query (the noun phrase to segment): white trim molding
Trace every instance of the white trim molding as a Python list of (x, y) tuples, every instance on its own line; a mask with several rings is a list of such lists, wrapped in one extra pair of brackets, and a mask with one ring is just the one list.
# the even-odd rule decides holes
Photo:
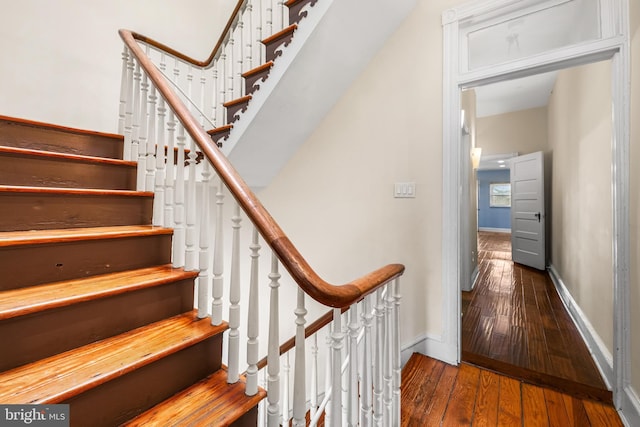
[(620, 405), (618, 408), (618, 412), (622, 420), (627, 427), (631, 427), (640, 426), (640, 399), (635, 390), (630, 386), (626, 386), (620, 400)]
[(401, 362), (403, 367), (413, 353), (419, 353), (445, 362), (454, 365), (458, 364), (454, 353), (451, 352), (449, 346), (446, 345), (441, 336), (427, 334), (417, 338), (410, 343), (403, 346), (401, 352)]
[(511, 229), (509, 228), (502, 228), (484, 227), (478, 227), (478, 231), (490, 232), (499, 233), (511, 233)]
[(628, 18), (629, 12), (629, 0), (600, 0), (601, 24), (600, 39), (581, 43), (528, 57), (468, 72), (462, 72), (459, 67), (461, 59), (468, 57), (467, 43), (460, 43), (461, 24), (512, 18), (527, 9), (553, 3), (558, 0), (477, 0), (443, 11), (443, 224), (442, 264), (443, 314), (442, 344), (450, 348), (445, 351), (460, 358), (460, 332), (461, 248), (465, 248), (471, 236), (465, 235), (463, 223), (468, 218), (469, 202), (462, 197), (465, 182), (461, 179), (464, 162), (459, 131), (460, 103), (460, 89), (526, 76), (607, 59), (612, 59), (612, 99), (613, 121), (612, 164), (613, 247), (614, 313), (613, 396), (618, 409), (627, 401), (631, 365), (629, 319), (629, 280), (630, 232), (629, 215), (630, 75)]
[(612, 355), (594, 328), (585, 314), (572, 296), (555, 266), (552, 263), (548, 268), (548, 272), (563, 303), (586, 344), (605, 382), (608, 389), (611, 390), (614, 382), (613, 359)]

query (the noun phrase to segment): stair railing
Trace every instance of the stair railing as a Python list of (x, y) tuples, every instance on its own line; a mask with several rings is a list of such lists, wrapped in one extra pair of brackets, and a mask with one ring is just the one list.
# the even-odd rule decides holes
[[(266, 425), (275, 426), (288, 419), (289, 395), (281, 396), (281, 388), (291, 389), (293, 425), (305, 425), (307, 412), (312, 409), (311, 418), (324, 414), (326, 425), (398, 425), (400, 420), (399, 278), (405, 270), (401, 264), (390, 264), (343, 285), (331, 285), (318, 276), (243, 180), (204, 129), (205, 121), (193, 107), (194, 103), (183, 99), (167, 76), (161, 61), (157, 66), (142, 46), (154, 45), (171, 61), (184, 60), (183, 55), (135, 33), (121, 29), (120, 35), (125, 45), (120, 120), (129, 147), (125, 155), (138, 160), (138, 188), (154, 192), (154, 225), (174, 228), (172, 264), (190, 270), (199, 270), (194, 300), (200, 318), (211, 316), (211, 324), (222, 324), (224, 309), (228, 310), (229, 330), (224, 342), (229, 383), (246, 380), (246, 393), (253, 396), (258, 390), (260, 369), (264, 371), (267, 396), (263, 411)], [(280, 368), (281, 360), (293, 351), (293, 387), (285, 387)], [(296, 295), (291, 323), (282, 321), (287, 314), (279, 309), (280, 301), (292, 293), (279, 291), (282, 287)], [(269, 289), (261, 285), (260, 269), (268, 267)], [(242, 241), (248, 240), (249, 261), (241, 258)], [(260, 342), (261, 328), (268, 324), (268, 341)], [(263, 245), (271, 250), (270, 261), (259, 255)], [(282, 336), (294, 335), (293, 344), (280, 345)], [(253, 8), (243, 1), (238, 3), (236, 13)], [(224, 223), (231, 222), (231, 239), (226, 241)], [(319, 318), (305, 329), (309, 312)], [(307, 346), (312, 352), (311, 369), (307, 369)], [(329, 315), (320, 316), (323, 307), (335, 308)], [(249, 281), (241, 281), (242, 270), (249, 270)], [(245, 345), (241, 346), (241, 331), (246, 331)], [(249, 228), (241, 226), (246, 219), (252, 224)], [(322, 412), (322, 399), (330, 401)], [(205, 158), (198, 165), (198, 152)], [(259, 358), (266, 353), (266, 366)], [(229, 276), (225, 275), (225, 266), (230, 266)], [(309, 377), (312, 390), (306, 386)]]

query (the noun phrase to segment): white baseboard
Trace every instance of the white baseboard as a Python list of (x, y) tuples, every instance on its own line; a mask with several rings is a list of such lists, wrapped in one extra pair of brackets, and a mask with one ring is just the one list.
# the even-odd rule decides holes
[(483, 227), (478, 227), (478, 231), (492, 232), (503, 233), (511, 233), (511, 229), (509, 228), (501, 228)]
[(401, 352), (401, 358), (402, 366), (404, 366), (413, 353), (419, 353), (442, 361), (453, 365), (457, 365), (457, 355), (455, 354), (455, 349), (453, 349), (444, 342), (441, 337), (428, 334), (418, 338), (411, 343), (403, 346)]
[(551, 278), (559, 294), (562, 301), (583, 338), (609, 390), (611, 390), (614, 383), (613, 358), (606, 346), (595, 330), (586, 316), (571, 295), (555, 267), (551, 264), (548, 268)]
[(617, 409), (623, 422), (628, 427), (640, 426), (640, 399), (634, 389), (629, 386), (627, 386), (622, 394), (621, 407)]

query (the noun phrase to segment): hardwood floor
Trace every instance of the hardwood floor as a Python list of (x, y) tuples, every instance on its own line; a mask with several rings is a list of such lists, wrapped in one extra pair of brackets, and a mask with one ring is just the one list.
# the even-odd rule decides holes
[(611, 402), (611, 393), (606, 387), (580, 335), (564, 307), (547, 272), (541, 271), (511, 262), (510, 234), (479, 232), (479, 278), (473, 291), (463, 292), (462, 301), (463, 310), (462, 333), (462, 360), (486, 368), (539, 385), (548, 386), (573, 395)]
[(550, 389), (518, 381), (510, 377), (464, 363), (456, 367), (419, 354), (415, 352), (402, 370), (401, 406), (401, 425), (421, 427), (442, 426), (516, 426), (583, 427), (624, 426), (612, 405), (577, 397)]

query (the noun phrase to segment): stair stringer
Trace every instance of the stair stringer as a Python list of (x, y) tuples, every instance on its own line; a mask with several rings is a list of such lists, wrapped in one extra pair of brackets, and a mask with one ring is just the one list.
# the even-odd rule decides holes
[(308, 138), (326, 115), (413, 8), (417, 0), (372, 1), (368, 0), (319, 0), (309, 11), (308, 15), (300, 22), (291, 42), (276, 60), (267, 78), (254, 93), (247, 110), (241, 115), (224, 144), (224, 151), (241, 175), (252, 188), (266, 187), (295, 152)]

